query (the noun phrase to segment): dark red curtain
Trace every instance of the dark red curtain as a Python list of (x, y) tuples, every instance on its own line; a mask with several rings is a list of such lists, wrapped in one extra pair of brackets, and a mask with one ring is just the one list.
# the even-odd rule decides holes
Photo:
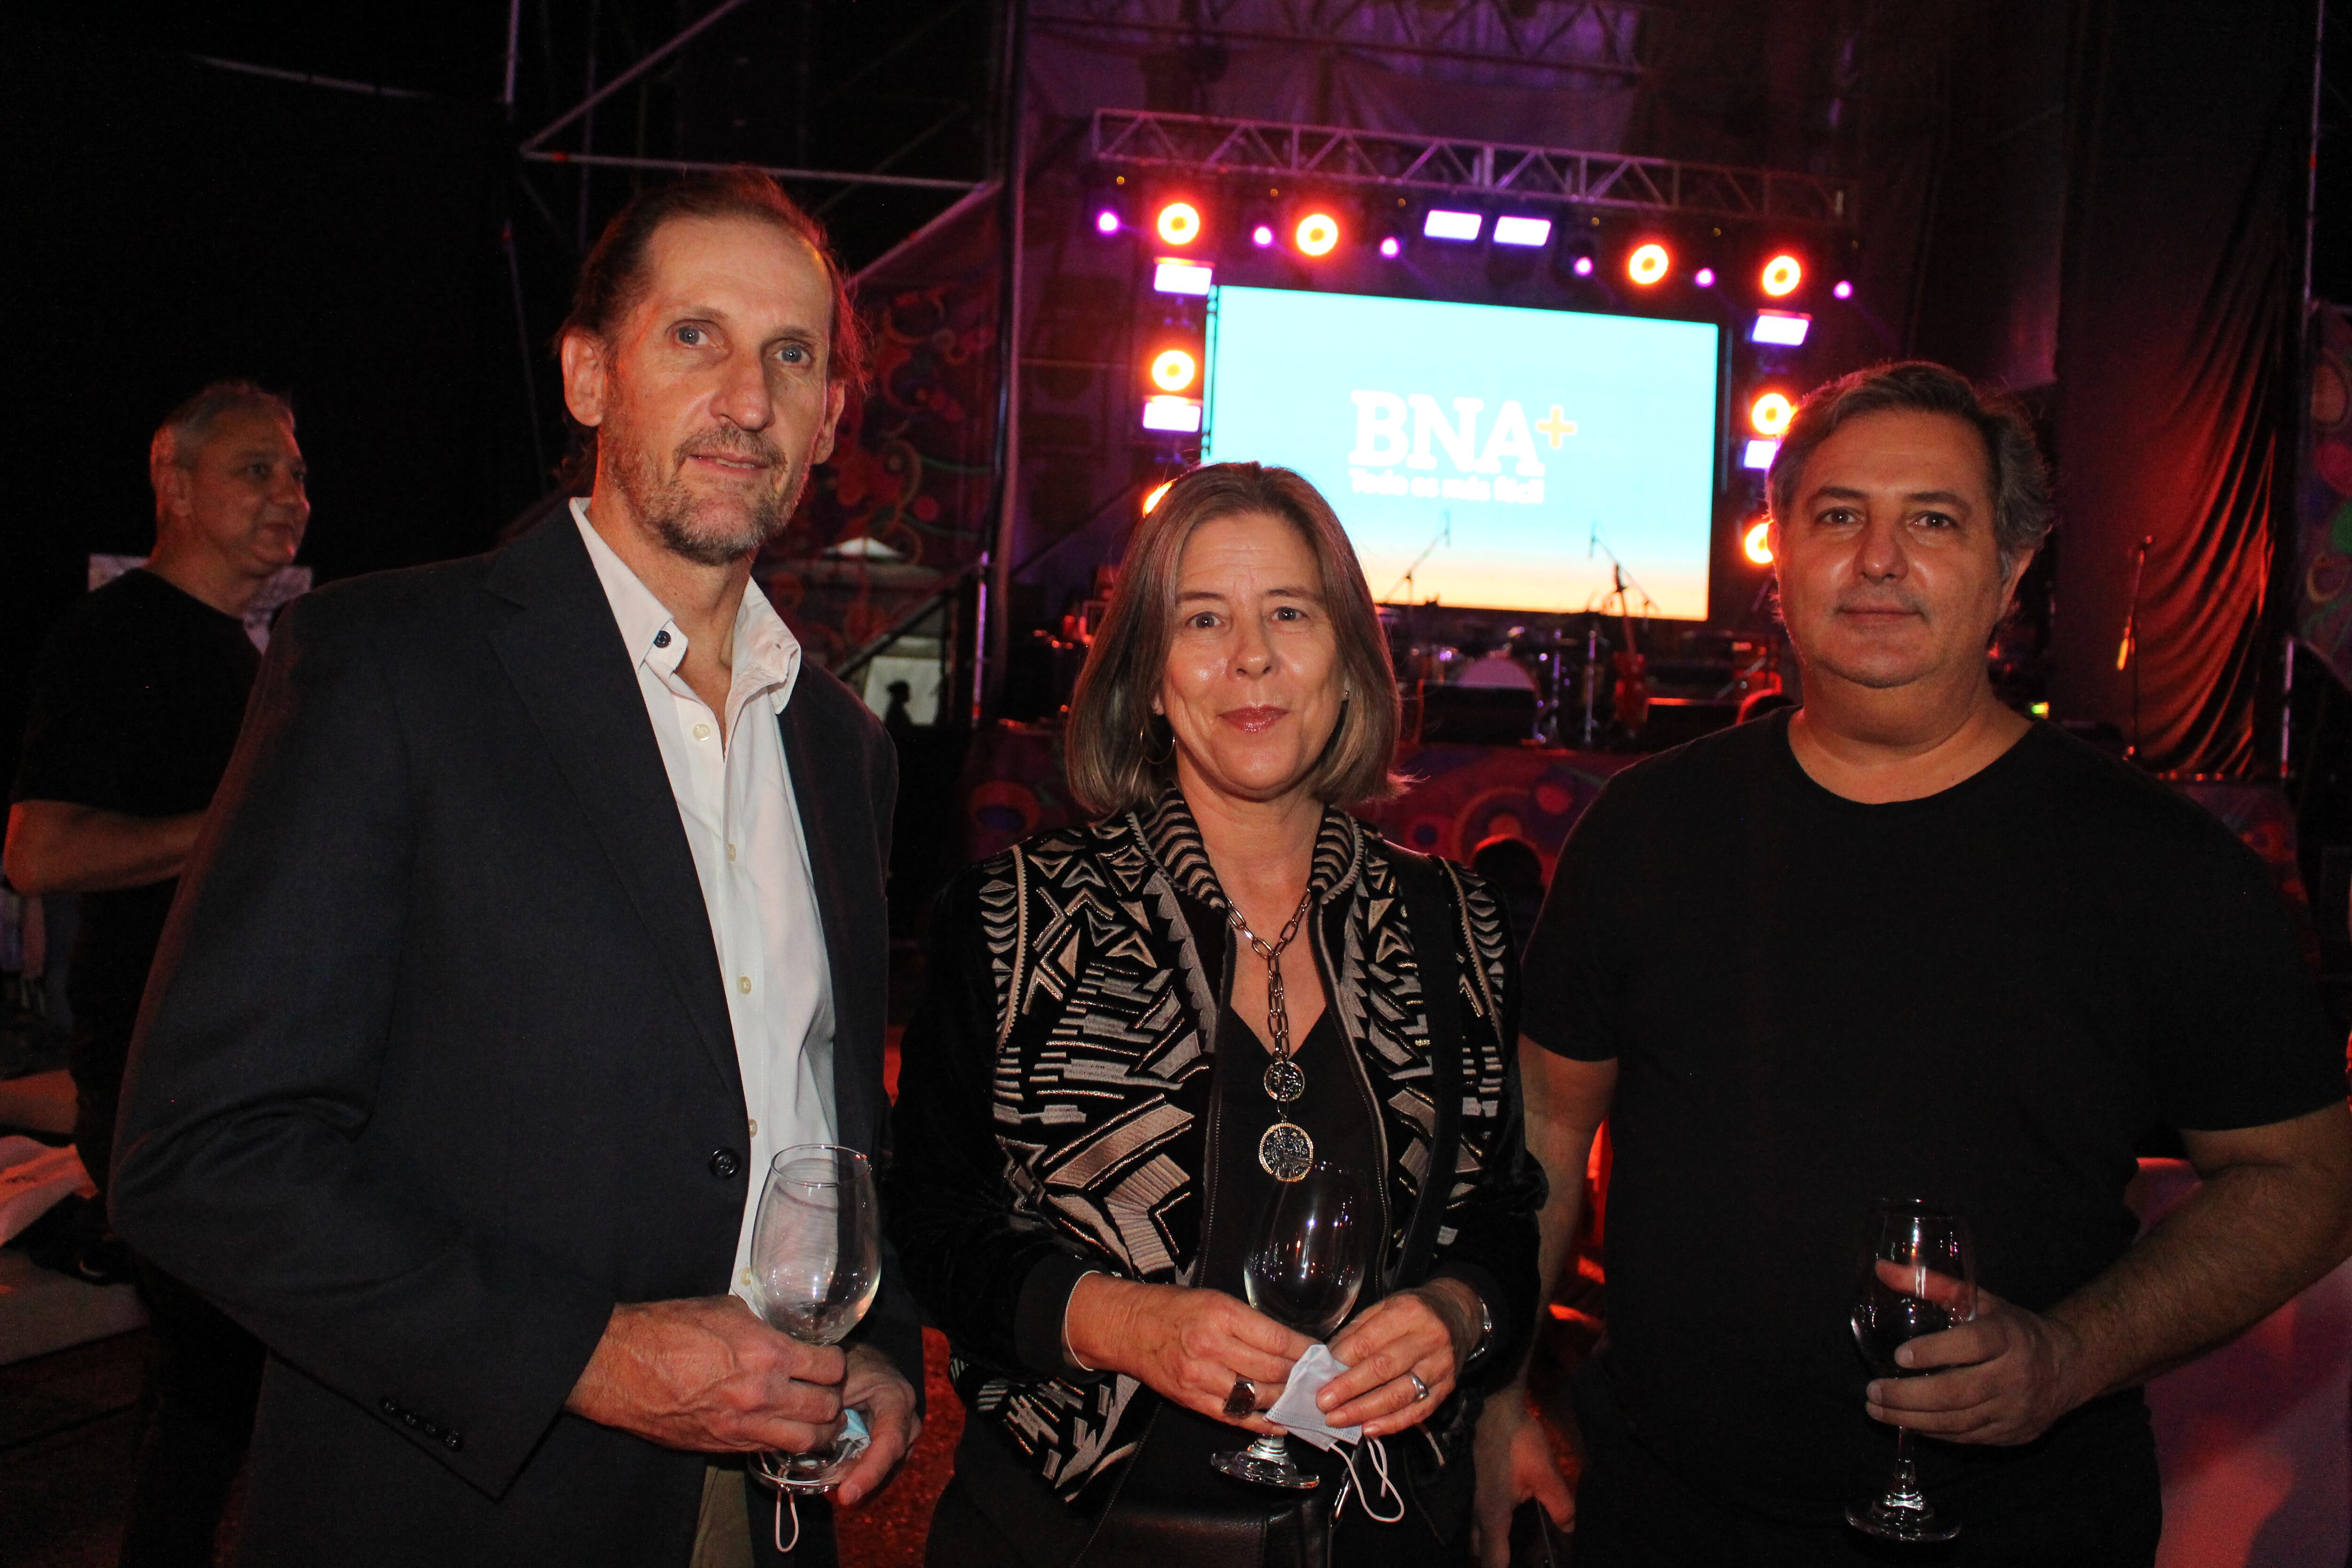
[[(2243, 774), (2274, 753), (2257, 735), (2257, 716), (2278, 638), (2266, 607), (2273, 555), (2293, 529), (2293, 413), (2315, 0), (2088, 0), (2078, 47), (2068, 235), (2059, 325), (2057, 447), (2063, 505), (2055, 592), (2052, 706), (2060, 718), (2105, 721), (2139, 741), (2143, 760), (2157, 769)], [(2137, 726), (2132, 673), (2116, 662), (2131, 595), (2135, 547), (2152, 537), (2139, 602)]]

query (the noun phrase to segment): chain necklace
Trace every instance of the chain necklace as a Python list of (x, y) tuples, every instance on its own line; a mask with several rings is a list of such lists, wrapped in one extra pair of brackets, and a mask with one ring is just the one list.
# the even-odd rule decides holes
[(1276, 940), (1270, 943), (1249, 929), (1236, 905), (1228, 900), (1229, 921), (1249, 948), (1267, 964), (1268, 1029), (1276, 1056), (1266, 1067), (1262, 1082), (1265, 1090), (1277, 1106), (1278, 1120), (1261, 1138), (1257, 1157), (1263, 1170), (1286, 1184), (1302, 1179), (1314, 1163), (1314, 1145), (1307, 1131), (1288, 1120), (1287, 1106), (1304, 1094), (1304, 1074), (1294, 1059), (1280, 958), (1297, 935), (1312, 900), (1311, 885)]

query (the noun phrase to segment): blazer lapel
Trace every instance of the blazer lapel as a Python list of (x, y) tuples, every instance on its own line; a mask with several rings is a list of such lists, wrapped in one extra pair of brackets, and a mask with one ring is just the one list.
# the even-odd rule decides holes
[(497, 655), (587, 816), (723, 1083), (740, 1100), (740, 1073), (705, 901), (673, 793), (611, 609), (568, 506), (503, 552), (488, 574), (488, 589), (521, 608), (490, 633)]
[(836, 1135), (844, 1145), (875, 1154), (885, 1093), (882, 1079), (883, 985), (887, 979), (887, 921), (872, 809), (861, 772), (839, 766), (844, 753), (854, 753), (856, 738), (827, 734), (820, 702), (804, 668), (798, 689), (779, 719), (826, 943), (835, 1018), (833, 1083)]

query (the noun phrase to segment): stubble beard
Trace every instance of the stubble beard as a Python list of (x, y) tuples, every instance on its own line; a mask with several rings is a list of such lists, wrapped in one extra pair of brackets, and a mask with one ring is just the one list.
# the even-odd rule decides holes
[[(739, 429), (715, 432), (689, 439), (672, 452), (667, 468), (653, 450), (607, 426), (599, 437), (622, 437), (613, 471), (628, 506), (672, 553), (707, 567), (726, 566), (756, 552), (783, 531), (795, 510), (807, 477), (807, 464), (795, 464), (761, 436)], [(688, 458), (698, 454), (764, 460), (771, 483), (760, 489), (736, 495), (699, 495), (680, 477)]]

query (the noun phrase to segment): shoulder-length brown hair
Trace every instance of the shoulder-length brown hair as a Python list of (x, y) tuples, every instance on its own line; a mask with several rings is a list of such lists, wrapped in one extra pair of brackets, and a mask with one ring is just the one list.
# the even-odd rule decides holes
[(1387, 645), (1361, 566), (1332, 508), (1309, 481), (1293, 470), (1251, 463), (1226, 463), (1194, 468), (1176, 479), (1131, 535), (1115, 589), (1072, 696), (1065, 749), (1067, 783), (1075, 799), (1105, 816), (1147, 804), (1173, 778), (1172, 748), (1164, 721), (1155, 724), (1150, 703), (1161, 682), (1172, 636), (1181, 551), (1195, 529), (1211, 521), (1251, 513), (1274, 516), (1296, 529), (1316, 559), (1323, 604), (1335, 631), (1339, 677), (1348, 694), (1334, 732), (1306, 782), (1317, 799), (1346, 808), (1393, 794), (1390, 770), (1400, 731), (1399, 699)]

